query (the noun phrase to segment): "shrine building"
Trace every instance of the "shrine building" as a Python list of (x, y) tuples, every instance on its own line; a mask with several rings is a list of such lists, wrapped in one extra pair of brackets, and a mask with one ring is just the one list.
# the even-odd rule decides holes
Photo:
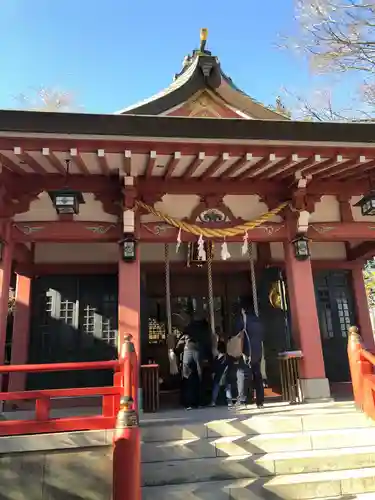
[[(268, 383), (275, 387), (279, 382), (278, 352), (289, 350), (302, 350), (301, 373), (305, 399), (328, 398), (333, 383), (350, 381), (346, 350), (348, 326), (357, 324), (369, 349), (374, 343), (362, 272), (364, 262), (375, 253), (375, 197), (372, 193), (372, 178), (375, 173), (375, 124), (296, 122), (285, 116), (279, 102), (273, 110), (244, 93), (224, 72), (218, 57), (207, 50), (207, 31), (202, 29), (200, 46), (184, 59), (183, 66), (166, 89), (145, 100), (115, 114), (60, 113), (28, 111), (0, 111), (1, 221), (0, 364), (46, 363), (114, 359), (124, 333), (132, 333), (141, 364), (158, 363), (161, 392), (175, 391), (168, 364), (168, 337), (180, 334), (182, 320), (195, 314), (206, 314), (213, 330), (230, 336), (240, 296), (249, 296), (266, 329), (264, 351)], [(12, 374), (7, 382), (7, 390), (111, 385), (111, 374), (99, 372)], [(15, 306), (11, 323), (8, 318), (9, 287), (15, 287)]]

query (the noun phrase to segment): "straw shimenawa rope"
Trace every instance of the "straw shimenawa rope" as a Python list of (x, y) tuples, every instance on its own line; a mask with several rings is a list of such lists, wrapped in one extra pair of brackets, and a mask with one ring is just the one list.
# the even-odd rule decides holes
[(256, 228), (269, 221), (272, 217), (276, 215), (288, 205), (288, 201), (284, 202), (274, 209), (262, 215), (257, 219), (253, 221), (244, 222), (244, 223), (233, 227), (213, 229), (186, 222), (169, 216), (157, 210), (141, 201), (136, 200), (136, 208), (141, 208), (153, 215), (161, 219), (168, 224), (189, 233), (207, 238), (215, 238), (235, 236), (245, 233), (245, 232)]

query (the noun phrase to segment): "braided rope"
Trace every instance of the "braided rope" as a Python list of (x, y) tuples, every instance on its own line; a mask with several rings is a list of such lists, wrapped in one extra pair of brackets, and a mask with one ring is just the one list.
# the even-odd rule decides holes
[(214, 334), (215, 332), (215, 323), (214, 300), (213, 288), (212, 265), (212, 249), (208, 246), (207, 265), (208, 288), (208, 299), (209, 313), (210, 319), (211, 333)]
[(239, 235), (249, 230), (255, 229), (271, 219), (272, 217), (276, 215), (287, 206), (289, 202), (284, 202), (274, 209), (264, 214), (254, 221), (249, 221), (242, 224), (227, 228), (218, 229), (207, 228), (186, 222), (169, 216), (157, 210), (141, 201), (138, 200), (134, 203), (136, 208), (142, 208), (151, 214), (163, 220), (170, 225), (189, 233), (207, 238), (217, 237), (215, 238), (235, 236)]
[(250, 274), (252, 291), (253, 304), (254, 312), (257, 317), (259, 317), (258, 296), (257, 291), (256, 276), (255, 272), (254, 255), (254, 251), (253, 242), (250, 241), (248, 245), (248, 254), (250, 270)]
[(170, 336), (172, 333), (172, 321), (171, 302), (170, 279), (170, 266), (169, 245), (167, 244), (164, 245), (165, 255), (165, 282), (166, 304), (167, 326), (167, 336)]

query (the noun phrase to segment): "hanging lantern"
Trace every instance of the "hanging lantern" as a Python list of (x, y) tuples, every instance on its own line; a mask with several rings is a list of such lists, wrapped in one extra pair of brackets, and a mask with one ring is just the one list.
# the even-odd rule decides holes
[(363, 216), (374, 216), (375, 214), (375, 193), (373, 190), (371, 193), (365, 196), (357, 202), (354, 206), (359, 207), (361, 208), (361, 212)]
[(48, 193), (52, 201), (54, 207), (58, 215), (70, 214), (74, 215), (79, 213), (79, 205), (85, 203), (82, 193), (79, 191), (71, 190), (66, 188), (61, 190), (51, 191)]
[(125, 234), (123, 239), (120, 243), (121, 250), (122, 254), (122, 258), (124, 262), (134, 262), (136, 259), (136, 254), (137, 248), (136, 250), (137, 243), (135, 238), (133, 234)]
[(300, 261), (304, 261), (308, 259), (309, 259), (310, 255), (309, 244), (309, 240), (304, 236), (298, 236), (297, 238), (292, 241), (293, 247), (294, 245), (294, 250), (295, 258)]
[(49, 191), (48, 193), (52, 201), (54, 207), (58, 215), (77, 215), (79, 212), (79, 205), (85, 203), (82, 193), (79, 191), (73, 190), (68, 187), (69, 173), (71, 159), (65, 159), (66, 167), (66, 174), (65, 183), (64, 187), (59, 190)]
[(207, 261), (210, 252), (211, 259), (213, 256), (214, 242), (209, 241), (203, 241), (203, 245), (206, 256), (206, 260), (202, 260), (199, 256), (199, 251), (198, 242), (192, 242), (188, 243), (187, 252), (187, 266), (196, 265), (194, 266), (202, 267)]

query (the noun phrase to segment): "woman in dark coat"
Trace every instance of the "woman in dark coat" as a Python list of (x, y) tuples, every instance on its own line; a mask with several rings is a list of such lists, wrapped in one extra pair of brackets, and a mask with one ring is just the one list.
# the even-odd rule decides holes
[(176, 353), (182, 353), (182, 398), (184, 406), (188, 409), (200, 407), (204, 402), (203, 386), (204, 368), (204, 361), (211, 361), (211, 336), (209, 324), (206, 319), (197, 319), (191, 321), (185, 330), (183, 335), (179, 340), (176, 347)]

